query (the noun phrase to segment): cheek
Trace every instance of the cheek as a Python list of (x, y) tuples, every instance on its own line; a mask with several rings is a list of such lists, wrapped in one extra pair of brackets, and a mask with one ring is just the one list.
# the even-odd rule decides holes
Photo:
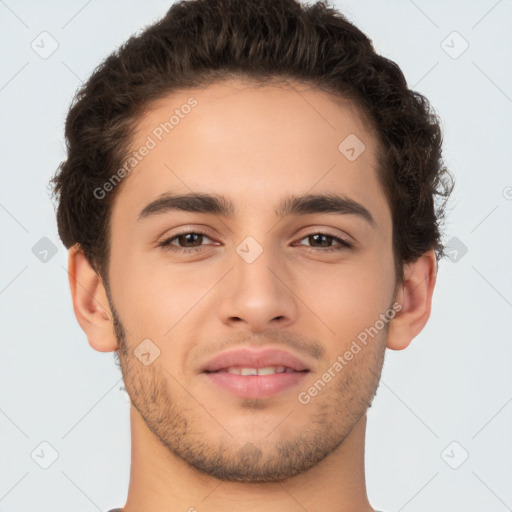
[(125, 288), (124, 300), (128, 323), (148, 337), (152, 336), (156, 339), (163, 339), (170, 330), (179, 322), (186, 322), (185, 316), (198, 300), (201, 290), (196, 287), (190, 279), (183, 279), (171, 272), (161, 276), (154, 271), (144, 278), (142, 273)]
[(305, 314), (310, 317), (312, 322), (317, 322), (317, 317), (332, 331), (334, 336), (343, 340), (351, 339), (366, 328), (374, 324), (387, 309), (392, 292), (393, 277), (383, 261), (359, 261), (353, 260), (348, 264), (317, 266), (315, 273), (307, 272), (300, 279), (296, 292), (308, 308), (315, 313), (316, 317), (311, 315), (306, 307)]
[(111, 261), (117, 264), (111, 264), (110, 274), (113, 299), (114, 303), (127, 330), (131, 333), (133, 339), (143, 338), (158, 339), (172, 327), (174, 319), (180, 309), (180, 295), (179, 291), (183, 289), (182, 284), (173, 279), (169, 279), (170, 271), (165, 269), (148, 266), (142, 257), (137, 258), (134, 254), (127, 253), (124, 258), (114, 254)]

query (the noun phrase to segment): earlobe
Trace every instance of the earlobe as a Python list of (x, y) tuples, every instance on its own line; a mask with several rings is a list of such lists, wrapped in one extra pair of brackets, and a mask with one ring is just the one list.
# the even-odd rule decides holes
[(396, 297), (396, 301), (401, 304), (401, 309), (389, 323), (387, 347), (393, 350), (402, 350), (409, 346), (412, 340), (419, 334), (426, 324), (430, 316), (432, 297), (437, 275), (437, 262), (434, 250), (431, 250), (419, 257), (416, 261), (406, 264), (404, 271), (404, 281)]
[(102, 352), (115, 351), (118, 347), (117, 339), (114, 332), (111, 313), (105, 288), (102, 279), (93, 268), (77, 243), (69, 249), (68, 258), (68, 274), (74, 312), (80, 326), (87, 336), (89, 344), (96, 350)]

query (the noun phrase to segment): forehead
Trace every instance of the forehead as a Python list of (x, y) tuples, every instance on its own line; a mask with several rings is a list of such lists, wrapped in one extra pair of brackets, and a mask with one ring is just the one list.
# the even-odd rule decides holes
[(232, 198), (235, 208), (250, 207), (251, 213), (267, 204), (271, 210), (284, 192), (298, 195), (338, 191), (360, 202), (369, 202), (377, 218), (379, 208), (386, 210), (387, 206), (377, 178), (376, 145), (368, 125), (351, 102), (304, 84), (289, 81), (287, 85), (263, 85), (237, 79), (233, 79), (203, 87), (177, 91), (152, 103), (135, 127), (132, 148), (140, 156), (127, 178), (117, 202), (133, 210), (134, 217), (147, 202), (167, 192), (188, 193), (219, 193)]

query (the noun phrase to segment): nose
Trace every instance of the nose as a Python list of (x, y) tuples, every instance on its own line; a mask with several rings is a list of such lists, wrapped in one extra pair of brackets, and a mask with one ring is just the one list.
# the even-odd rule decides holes
[(283, 264), (268, 250), (264, 250), (252, 263), (237, 254), (233, 259), (234, 266), (222, 283), (222, 287), (219, 291), (219, 303), (218, 312), (223, 322), (231, 327), (241, 327), (252, 332), (262, 332), (269, 329), (284, 328), (289, 326), (295, 322), (297, 313), (297, 304), (293, 289), (292, 277)]

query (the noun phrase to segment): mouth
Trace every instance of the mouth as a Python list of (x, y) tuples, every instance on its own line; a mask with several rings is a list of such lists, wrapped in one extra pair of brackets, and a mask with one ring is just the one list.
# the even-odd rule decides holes
[(261, 350), (240, 349), (223, 353), (213, 359), (203, 368), (202, 373), (217, 387), (240, 398), (263, 399), (275, 395), (298, 385), (311, 370), (301, 359), (285, 351), (269, 349)]
[[(282, 373), (295, 373), (298, 371), (291, 368), (283, 366), (270, 366), (261, 368), (245, 367), (234, 367), (223, 368), (218, 370), (210, 371), (205, 371), (205, 373), (228, 373), (232, 374), (245, 376), (266, 375), (270, 375)], [(310, 370), (301, 370), (301, 372), (305, 372)]]

